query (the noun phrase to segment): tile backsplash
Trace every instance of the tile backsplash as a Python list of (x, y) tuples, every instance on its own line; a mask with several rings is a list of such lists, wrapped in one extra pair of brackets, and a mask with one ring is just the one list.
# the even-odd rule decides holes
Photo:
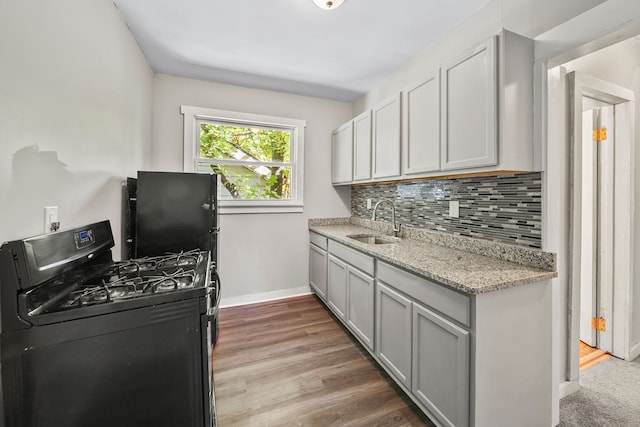
[[(381, 199), (386, 198), (394, 201), (397, 211), (397, 221), (404, 225), (536, 248), (541, 248), (541, 172), (508, 175), (471, 177), (435, 180), (359, 185), (352, 186), (351, 207), (352, 216), (362, 218), (371, 218), (372, 210), (366, 208), (366, 200), (370, 198), (373, 205)], [(383, 204), (378, 208), (377, 219), (390, 220), (391, 210), (388, 204)], [(449, 201), (459, 201), (459, 218), (449, 217)]]

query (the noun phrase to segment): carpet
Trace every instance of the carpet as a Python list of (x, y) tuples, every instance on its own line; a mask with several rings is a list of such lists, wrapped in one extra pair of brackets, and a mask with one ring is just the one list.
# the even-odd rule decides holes
[(560, 427), (593, 427), (614, 426), (619, 427), (640, 426), (640, 357), (629, 363), (615, 358), (611, 358), (582, 372), (580, 376), (581, 390), (560, 400)]

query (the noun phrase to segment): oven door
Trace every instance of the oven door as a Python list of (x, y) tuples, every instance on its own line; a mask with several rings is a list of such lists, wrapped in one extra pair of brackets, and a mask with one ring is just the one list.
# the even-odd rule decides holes
[(26, 329), (1, 335), (3, 405), (5, 426), (50, 427), (176, 426), (202, 427), (208, 420), (208, 407), (203, 407), (203, 395), (208, 397), (207, 383), (202, 383), (202, 319), (201, 302), (197, 299), (193, 299)]

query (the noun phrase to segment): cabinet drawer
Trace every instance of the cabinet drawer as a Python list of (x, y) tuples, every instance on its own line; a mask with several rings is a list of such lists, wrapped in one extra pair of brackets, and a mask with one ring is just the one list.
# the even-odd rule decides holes
[(366, 255), (332, 240), (329, 240), (329, 252), (333, 255), (345, 261), (349, 264), (372, 276), (374, 275), (374, 258), (370, 256)]
[(390, 285), (416, 300), (439, 311), (454, 320), (468, 327), (471, 327), (471, 306), (470, 297), (456, 292), (423, 278), (390, 265), (383, 262), (378, 262), (378, 279)]
[(310, 232), (310, 242), (314, 244), (322, 249), (327, 250), (327, 239), (326, 237), (311, 231)]

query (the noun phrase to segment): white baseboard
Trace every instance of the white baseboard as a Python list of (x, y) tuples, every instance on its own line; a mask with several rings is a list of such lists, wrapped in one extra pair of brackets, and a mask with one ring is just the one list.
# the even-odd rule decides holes
[(311, 290), (309, 286), (305, 286), (301, 287), (258, 293), (226, 298), (222, 295), (220, 307), (222, 308), (229, 307), (252, 304), (293, 297), (298, 296), (312, 294)]
[(631, 361), (635, 359), (640, 356), (640, 343), (639, 343), (632, 346), (629, 353), (629, 361)]
[(559, 395), (560, 399), (576, 392), (580, 389), (579, 381), (565, 381), (559, 385)]

